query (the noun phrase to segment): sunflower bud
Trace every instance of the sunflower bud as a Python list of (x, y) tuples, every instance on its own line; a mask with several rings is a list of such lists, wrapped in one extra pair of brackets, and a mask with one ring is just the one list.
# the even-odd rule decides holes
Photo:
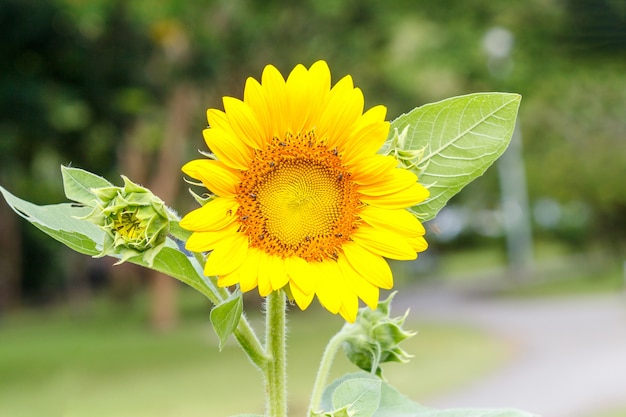
[(168, 210), (163, 201), (154, 195), (151, 191), (132, 182), (123, 175), (124, 187), (107, 187), (92, 189), (91, 192), (99, 199), (93, 211), (84, 218), (98, 225), (105, 233), (102, 251), (98, 256), (112, 255), (120, 258), (120, 263), (138, 255), (151, 267), (155, 257), (166, 242), (166, 238), (169, 232), (169, 221)]
[(365, 308), (360, 310), (355, 323), (345, 325), (344, 330), (347, 334), (343, 346), (345, 352), (349, 360), (361, 369), (381, 376), (380, 364), (386, 362), (407, 362), (411, 356), (398, 346), (400, 342), (414, 336), (416, 332), (405, 331), (402, 327), (407, 314), (401, 317), (391, 318), (389, 314), (389, 307), (395, 292), (383, 302), (379, 303), (378, 308), (374, 310)]

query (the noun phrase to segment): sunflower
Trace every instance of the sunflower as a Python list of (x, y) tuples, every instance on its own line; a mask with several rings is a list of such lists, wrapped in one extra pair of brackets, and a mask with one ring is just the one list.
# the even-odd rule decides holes
[(301, 65), (295, 67), (286, 80), (274, 66), (265, 66), (260, 83), (251, 77), (246, 82), (243, 100), (230, 97), (223, 97), (224, 111), (209, 108), (207, 115), (209, 126), (203, 133), (212, 158), (191, 161), (182, 168), (183, 172), (202, 183), (214, 197), (201, 207), (187, 214), (181, 221), (181, 226), (193, 232), (186, 244), (188, 251), (209, 252), (204, 271), (207, 276), (217, 276), (219, 286), (239, 285), (244, 292), (257, 288), (262, 297), (283, 288), (301, 309), (307, 309), (315, 295), (323, 307), (351, 322), (355, 320), (360, 299), (373, 310), (377, 307), (380, 289), (390, 289), (393, 284), (392, 273), (385, 259), (412, 260), (427, 247), (424, 228), (418, 219), (406, 209), (425, 200), (429, 194), (412, 172), (399, 168), (395, 157), (377, 154), (389, 134), (385, 106), (376, 106), (363, 113), (364, 100), (361, 90), (354, 87), (351, 76), (344, 77), (331, 88), (330, 71), (325, 61), (318, 61), (308, 69)]

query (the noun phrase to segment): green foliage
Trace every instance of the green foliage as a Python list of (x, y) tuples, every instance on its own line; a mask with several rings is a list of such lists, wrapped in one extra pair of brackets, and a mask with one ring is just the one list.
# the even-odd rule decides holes
[[(450, 199), (464, 187), (482, 174), (506, 149), (511, 139), (521, 98), (518, 94), (494, 93), (480, 93), (447, 99), (437, 103), (427, 104), (397, 118), (391, 123), (392, 133), (383, 150), (396, 155), (406, 167), (413, 170), (418, 176), (420, 182), (428, 188), (431, 194), (429, 199), (412, 209), (425, 221), (434, 218)], [(411, 159), (397, 153), (399, 152), (414, 151), (419, 153)]]
[(348, 410), (348, 416), (369, 417), (533, 417), (534, 415), (526, 412), (510, 409), (495, 410), (477, 409), (460, 409), (438, 410), (425, 407), (410, 400), (385, 382), (377, 377), (367, 373), (354, 373), (346, 375), (330, 384), (324, 392), (321, 405), (324, 410), (331, 411), (314, 414), (314, 417), (320, 416), (336, 416), (332, 410)]
[(92, 223), (77, 219), (87, 215), (91, 212), (91, 208), (66, 203), (62, 204), (43, 206), (39, 206), (20, 199), (16, 197), (0, 186), (0, 191), (9, 205), (15, 212), (45, 233), (79, 253), (90, 255), (95, 255), (99, 253), (104, 237), (104, 232)]
[(219, 350), (222, 350), (229, 336), (234, 332), (238, 325), (243, 311), (243, 299), (241, 293), (238, 291), (231, 294), (229, 298), (212, 309), (210, 315), (210, 319), (216, 334), (219, 338)]
[[(66, 203), (53, 205), (38, 206), (16, 197), (0, 186), (0, 191), (11, 208), (19, 215), (54, 239), (83, 254), (95, 256), (100, 253), (105, 237), (104, 231), (92, 223), (82, 219), (91, 212), (91, 208)], [(151, 267), (155, 270), (162, 272), (187, 284), (204, 294), (208, 294), (207, 287), (202, 270), (193, 257), (188, 256), (181, 251), (176, 241), (168, 237), (162, 250), (157, 254)], [(129, 262), (148, 267), (148, 263), (140, 255), (128, 259)], [(92, 178), (88, 176), (84, 178)]]
[(113, 185), (107, 180), (90, 172), (80, 169), (62, 166), (61, 169), (65, 194), (68, 199), (84, 204), (88, 206), (92, 207), (98, 199), (92, 190), (95, 188), (112, 187)]

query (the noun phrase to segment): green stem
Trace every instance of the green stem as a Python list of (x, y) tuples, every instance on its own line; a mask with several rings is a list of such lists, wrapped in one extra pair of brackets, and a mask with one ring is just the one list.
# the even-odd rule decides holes
[[(237, 329), (233, 332), (236, 339), (253, 364), (260, 370), (266, 369), (268, 358), (264, 351), (263, 347), (245, 315), (242, 315), (239, 323)], [(229, 290), (218, 286), (214, 279), (209, 278), (205, 279), (201, 275), (200, 277), (206, 286), (194, 285), (194, 287), (201, 292), (216, 306), (220, 304), (229, 298), (230, 294)], [(181, 228), (178, 223), (180, 219), (172, 213), (172, 216), (175, 217), (175, 221), (171, 222), (171, 231), (176, 239), (185, 242), (191, 233)], [(195, 261), (201, 271), (206, 261), (205, 257), (202, 253), (192, 252)]]
[(286, 362), (286, 303), (284, 291), (279, 290), (271, 293), (267, 296), (266, 315), (266, 354), (271, 359), (266, 368), (266, 375), (267, 400), (266, 409), (268, 417), (287, 417), (287, 411)]
[(315, 381), (311, 397), (308, 414), (310, 417), (315, 411), (319, 411), (323, 392), (327, 384), (327, 380), (335, 357), (344, 340), (346, 339), (347, 333), (341, 330), (331, 338), (327, 345), (323, 354)]
[(254, 331), (248, 321), (246, 317), (242, 315), (238, 326), (233, 333), (237, 341), (250, 360), (259, 370), (263, 371), (267, 366), (269, 359)]
[[(263, 347), (245, 315), (242, 315), (237, 328), (233, 333), (237, 341), (251, 361), (259, 370), (263, 370), (266, 366), (268, 359), (264, 351)], [(213, 278), (203, 279), (203, 281), (207, 287), (197, 288), (216, 306), (227, 300), (230, 295), (228, 289), (217, 286)], [(203, 255), (200, 253), (193, 252), (195, 260), (200, 266), (204, 265), (205, 260)]]

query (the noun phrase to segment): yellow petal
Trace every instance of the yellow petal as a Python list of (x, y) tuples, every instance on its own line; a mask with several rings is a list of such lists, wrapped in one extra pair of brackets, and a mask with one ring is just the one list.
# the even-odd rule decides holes
[(218, 109), (208, 108), (206, 114), (209, 128), (226, 131), (229, 133), (233, 133), (228, 117), (225, 112)]
[(389, 131), (389, 123), (385, 122), (367, 125), (354, 132), (350, 137), (347, 142), (350, 146), (345, 146), (345, 151), (342, 158), (346, 165), (352, 165), (356, 161), (358, 161), (367, 156), (375, 155), (386, 139)]
[(315, 293), (307, 293), (302, 290), (294, 281), (289, 281), (289, 286), (291, 293), (296, 303), (301, 310), (305, 310), (311, 304), (314, 294)]
[(310, 67), (308, 77), (309, 89), (310, 91), (309, 118), (303, 127), (303, 129), (308, 130), (315, 129), (323, 111), (326, 107), (328, 103), (331, 84), (331, 76), (329, 68), (326, 62), (322, 60), (316, 62)]
[(395, 168), (398, 164), (397, 160), (391, 156), (373, 155), (374, 156), (365, 157), (359, 160), (353, 161), (354, 165), (350, 167), (352, 170), (351, 180), (360, 185), (375, 183), (379, 178)]
[(338, 265), (342, 270), (344, 276), (348, 281), (348, 286), (353, 289), (359, 298), (365, 302), (365, 304), (373, 310), (377, 308), (379, 297), (379, 288), (371, 283), (358, 273), (350, 264), (347, 259), (345, 254), (341, 253), (338, 259)]
[(329, 147), (337, 147), (341, 149), (344, 142), (348, 135), (350, 129), (357, 119), (362, 114), (363, 106), (363, 96), (360, 90), (353, 87), (352, 77), (346, 76), (339, 81), (330, 91), (327, 104), (320, 117), (317, 132), (319, 138), (328, 138), (328, 143)]
[(236, 220), (236, 212), (240, 204), (232, 198), (220, 197), (207, 203), (203, 206), (189, 213), (182, 218), (180, 222), (180, 226), (188, 230), (205, 232), (210, 231), (216, 231), (222, 229), (232, 223)]
[(201, 180), (205, 187), (215, 194), (224, 197), (234, 197), (236, 193), (236, 186), (241, 180), (239, 173), (230, 169), (220, 161), (204, 159), (191, 161), (186, 164), (182, 167), (182, 171), (186, 174), (195, 179)]
[(239, 138), (248, 146), (255, 149), (261, 149), (266, 142), (266, 133), (257, 119), (255, 114), (246, 103), (238, 99), (230, 97), (224, 97), (223, 100), (225, 111), (232, 129), (237, 137)]
[(254, 248), (249, 248), (246, 257), (239, 270), (240, 276), (240, 287), (241, 291), (246, 292), (255, 288), (259, 284), (259, 292), (266, 292), (266, 296), (272, 290), (268, 282), (259, 283), (258, 276), (258, 272), (259, 260), (262, 252)]
[(286, 83), (286, 87), (289, 109), (290, 127), (293, 132), (302, 132), (309, 118), (309, 114), (311, 107), (311, 94), (309, 82), (308, 72), (303, 65), (297, 65), (291, 72), (288, 77)]
[(317, 269), (311, 266), (311, 264), (301, 258), (294, 256), (285, 259), (285, 264), (288, 276), (291, 282), (295, 283), (300, 290), (306, 295), (314, 295), (317, 285)]
[(376, 181), (368, 184), (364, 184), (359, 187), (359, 192), (368, 196), (382, 196), (397, 193), (410, 187), (417, 182), (417, 176), (408, 170), (398, 169), (394, 169), (387, 172)]
[(428, 190), (424, 188), (421, 184), (415, 183), (409, 187), (395, 193), (381, 196), (361, 195), (360, 200), (367, 204), (389, 209), (400, 209), (412, 207), (424, 201), (428, 198), (429, 194)]
[(273, 290), (278, 290), (288, 283), (288, 277), (284, 260), (280, 257), (267, 254), (263, 251), (259, 260), (259, 289), (261, 292), (261, 282), (267, 282), (270, 289), (266, 294), (260, 293), (263, 297)]
[(271, 65), (267, 65), (262, 74), (262, 79), (261, 83), (271, 118), (272, 125), (271, 132), (273, 132), (273, 136), (277, 136), (282, 137), (287, 131), (289, 127), (288, 122), (289, 111), (288, 106), (285, 80), (277, 69)]
[(355, 242), (348, 242), (342, 246), (345, 255), (347, 260), (354, 270), (372, 284), (379, 288), (388, 289), (392, 288), (393, 284), (393, 279), (391, 269), (385, 260), (379, 255), (372, 252), (361, 246)]
[(240, 278), (239, 273), (238, 271), (233, 271), (235, 272), (225, 275), (220, 275), (217, 280), (218, 286), (223, 287), (229, 287), (238, 283)]
[(354, 127), (355, 130), (358, 130), (367, 125), (374, 123), (384, 122), (385, 120), (387, 109), (384, 105), (378, 105), (371, 108), (362, 115), (357, 121)]
[(411, 246), (416, 252), (421, 252), (425, 251), (428, 247), (428, 244), (426, 240), (421, 236), (416, 236), (418, 237), (413, 237), (409, 239), (408, 238), (408, 242)]
[(186, 249), (193, 252), (204, 252), (212, 250), (217, 243), (238, 232), (239, 225), (235, 222), (218, 231), (201, 232), (195, 232), (190, 236), (185, 245)]
[(244, 92), (244, 102), (250, 106), (250, 108), (254, 113), (263, 131), (264, 138), (269, 139), (278, 134), (272, 130), (273, 128), (272, 116), (270, 113), (266, 99), (261, 84), (255, 79), (251, 77), (247, 79)]
[(207, 276), (216, 276), (230, 274), (241, 266), (245, 260), (248, 249), (248, 239), (243, 233), (238, 233), (225, 239), (218, 243), (209, 255), (205, 265), (204, 271)]
[(321, 305), (332, 313), (337, 314), (341, 307), (344, 297), (349, 291), (346, 287), (344, 278), (339, 268), (334, 260), (325, 260), (327, 261), (311, 263), (318, 269), (318, 275), (316, 293)]
[(238, 139), (224, 130), (211, 128), (203, 130), (203, 136), (208, 147), (217, 157), (221, 161), (229, 167), (238, 170), (246, 170), (253, 155), (253, 151)]
[(403, 236), (384, 229), (371, 227), (366, 225), (361, 225), (351, 236), (354, 241), (370, 251), (381, 256), (392, 259), (403, 260), (412, 260), (417, 257), (416, 253)]
[(424, 227), (416, 217), (408, 211), (400, 209), (390, 210), (373, 206), (365, 206), (359, 213), (359, 217), (372, 226), (389, 230), (398, 234), (413, 237), (424, 235), (425, 231)]
[(358, 302), (357, 296), (353, 294), (345, 294), (343, 298), (341, 307), (340, 308), (339, 313), (346, 321), (350, 323), (354, 323), (356, 319), (359, 307)]

